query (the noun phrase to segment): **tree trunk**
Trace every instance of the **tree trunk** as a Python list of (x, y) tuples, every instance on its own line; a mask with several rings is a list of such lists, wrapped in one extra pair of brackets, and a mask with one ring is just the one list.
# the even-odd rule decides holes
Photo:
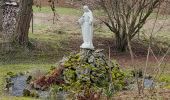
[(128, 40), (127, 42), (127, 37), (126, 36), (122, 36), (116, 35), (115, 39), (116, 37), (116, 43), (115, 41), (116, 45), (116, 50), (119, 52), (125, 52), (127, 50)]
[(33, 1), (34, 0), (20, 0), (20, 5), (19, 10), (20, 10), (17, 17), (16, 33), (16, 42), (23, 46), (27, 46), (29, 41), (28, 36), (30, 25), (31, 20), (33, 13), (32, 9)]
[(0, 37), (2, 34), (1, 35), (2, 32), (3, 27), (2, 29), (3, 18), (3, 11), (2, 7), (3, 3), (3, 0), (1, 0), (0, 3)]

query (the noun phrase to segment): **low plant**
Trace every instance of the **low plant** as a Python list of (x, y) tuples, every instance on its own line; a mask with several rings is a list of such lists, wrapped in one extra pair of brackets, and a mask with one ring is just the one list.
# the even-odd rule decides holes
[(63, 73), (66, 84), (64, 87), (67, 90), (77, 97), (76, 98), (80, 100), (98, 100), (100, 97), (100, 95), (105, 94), (108, 98), (108, 99), (112, 97), (114, 93), (115, 92), (120, 90), (126, 85), (125, 80), (125, 74), (119, 69), (119, 65), (115, 62), (111, 62), (107, 60), (102, 52), (95, 51), (88, 51), (90, 50), (86, 51), (85, 50), (85, 54), (80, 54), (82, 53), (77, 54), (73, 54), (68, 57), (64, 64), (64, 68), (65, 68)]

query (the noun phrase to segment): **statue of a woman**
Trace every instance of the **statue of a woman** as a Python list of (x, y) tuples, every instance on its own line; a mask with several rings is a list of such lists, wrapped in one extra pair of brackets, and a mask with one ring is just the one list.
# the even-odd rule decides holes
[(94, 49), (93, 42), (92, 44), (93, 34), (93, 15), (91, 11), (88, 7), (89, 6), (85, 6), (83, 7), (84, 13), (83, 15), (78, 21), (81, 26), (83, 39), (83, 43), (80, 47), (80, 48), (87, 49)]

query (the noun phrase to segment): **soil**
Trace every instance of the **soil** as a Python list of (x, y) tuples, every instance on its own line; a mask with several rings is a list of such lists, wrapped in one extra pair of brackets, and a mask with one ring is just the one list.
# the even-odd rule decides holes
[[(126, 91), (118, 93), (114, 98), (114, 100), (169, 100), (170, 98), (170, 90), (166, 89), (158, 89), (160, 90), (153, 91), (145, 90), (145, 94), (140, 96), (136, 93), (139, 91)], [(152, 92), (156, 93), (154, 94), (156, 95), (152, 95)]]
[[(129, 53), (130, 52), (121, 53), (116, 51), (115, 45), (114, 44), (114, 40), (111, 38), (105, 38), (99, 37), (95, 37), (94, 40), (94, 45), (95, 45), (97, 49), (103, 49), (105, 50), (105, 54), (109, 54), (109, 46), (111, 50), (110, 55), (111, 53), (111, 58), (116, 59), (118, 61), (122, 68), (129, 67), (132, 65), (131, 61), (131, 57)], [(145, 65), (146, 61), (147, 53), (147, 47), (143, 46), (139, 43), (134, 43), (133, 41), (132, 46), (133, 44), (133, 49), (135, 56), (135, 60), (134, 62), (135, 66), (139, 66), (139, 64), (141, 68), (142, 66), (140, 65)], [(71, 44), (69, 48), (73, 49), (72, 50), (72, 51), (76, 51), (79, 50), (79, 44), (80, 46), (82, 42), (79, 38), (71, 37), (70, 41), (68, 42)], [(155, 48), (153, 48), (153, 51), (156, 52), (156, 56), (159, 60), (161, 59), (163, 55), (158, 53), (158, 50)], [(153, 55), (150, 55), (149, 58), (149, 62), (155, 64), (156, 60), (157, 61)], [(170, 63), (170, 55), (169, 55), (165, 57), (165, 62)]]
[[(56, 30), (58, 29), (68, 33), (71, 34), (69, 40), (68, 38), (68, 43), (71, 44), (68, 48), (68, 51), (79, 51), (79, 46), (80, 46), (82, 42), (81, 37), (80, 28), (76, 22), (79, 17), (80, 16), (68, 15), (59, 15), (58, 18), (60, 20), (56, 20), (55, 23)], [(108, 53), (109, 55), (109, 49), (110, 47), (111, 51), (110, 53), (112, 58), (116, 59), (118, 61), (122, 68), (128, 68), (132, 65), (131, 61), (131, 57), (129, 53), (130, 52), (120, 53), (116, 51), (114, 41), (112, 37), (107, 37), (103, 38), (102, 36), (97, 36), (95, 33), (94, 38), (94, 44), (96, 49), (104, 49), (107, 56)], [(144, 46), (144, 43), (134, 40), (132, 44), (133, 50), (135, 56), (135, 60), (133, 65), (142, 67), (145, 66), (147, 53), (147, 49), (148, 47), (146, 43)], [(50, 26), (54, 26), (52, 23), (53, 15), (51, 14), (35, 13), (34, 16), (34, 24), (45, 24)], [(160, 19), (156, 24), (155, 29), (159, 29), (162, 25), (167, 26), (163, 28), (162, 31), (169, 31), (169, 27), (170, 19), (166, 19), (166, 21), (163, 21), (163, 19)], [(153, 46), (152, 48), (158, 60), (160, 60), (163, 56), (163, 51), (160, 50), (157, 46)], [(145, 30), (151, 30), (153, 27), (154, 20), (152, 19), (151, 19), (147, 21), (144, 27)], [(155, 64), (156, 60), (157, 61), (153, 55), (150, 55), (149, 58), (149, 63), (151, 63)], [(170, 55), (167, 55), (165, 58), (165, 62), (170, 63)], [(101, 23), (97, 20), (95, 20), (95, 22), (96, 24)], [(101, 26), (107, 29), (104, 25)], [(151, 71), (152, 73), (152, 68)]]

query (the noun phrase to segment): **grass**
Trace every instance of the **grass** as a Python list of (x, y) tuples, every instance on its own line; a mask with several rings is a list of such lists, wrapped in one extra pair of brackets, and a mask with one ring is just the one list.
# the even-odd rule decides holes
[(166, 74), (164, 74), (159, 77), (159, 81), (161, 82), (165, 82), (167, 84), (162, 88), (169, 89), (170, 89), (170, 73)]
[(11, 72), (16, 73), (24, 72), (33, 70), (38, 69), (45, 70), (43, 71), (48, 71), (51, 67), (51, 66), (55, 65), (51, 63), (47, 64), (49, 63), (43, 64), (38, 64), (37, 62), (37, 65), (34, 61), (34, 64), (32, 63), (27, 64), (29, 63), (25, 63), (21, 61), (21, 63), (15, 64), (6, 64), (0, 65), (0, 72), (1, 70), (0, 77), (0, 94), (3, 94), (4, 82), (6, 74), (11, 71)]
[[(41, 69), (47, 71), (52, 67), (50, 66), (55, 66), (55, 63), (64, 56), (68, 52), (63, 49), (63, 48), (67, 47), (68, 43), (66, 43), (68, 38), (68, 36), (65, 32), (65, 34), (55, 34), (51, 32), (48, 32), (44, 33), (33, 33), (35, 34), (29, 33), (29, 37), (32, 44), (36, 46), (35, 49), (33, 46), (33, 49), (29, 50), (22, 48), (19, 47), (15, 49), (15, 51), (10, 52), (6, 53), (8, 54), (0, 53), (0, 72), (1, 70), (0, 77), (0, 95), (2, 95), (3, 94), (4, 82), (6, 74), (11, 71), (12, 72), (16, 73), (30, 71), (38, 69)], [(37, 27), (34, 28), (37, 30), (46, 30), (48, 26), (44, 25), (40, 25)], [(31, 100), (33, 99), (27, 98), (17, 98), (13, 99), (12, 100)], [(11, 100), (10, 98), (11, 97), (0, 97), (0, 100)]]
[(34, 30), (43, 30), (41, 29), (45, 30), (43, 29), (48, 29), (48, 26), (44, 24), (34, 24)]
[(7, 96), (2, 96), (1, 95), (0, 100), (40, 100), (38, 99), (31, 98), (23, 97), (19, 97)]
[(170, 86), (170, 74), (164, 74), (160, 76), (159, 81), (161, 82), (165, 82), (169, 83)]
[[(58, 14), (67, 15), (80, 15), (81, 14), (81, 10), (76, 9), (72, 8), (56, 7), (56, 11)], [(40, 13), (52, 13), (52, 11), (50, 7), (42, 7), (41, 9), (35, 6), (33, 6), (33, 10), (36, 14), (37, 12)]]
[(157, 39), (160, 43), (161, 42), (165, 44), (168, 44), (170, 47), (170, 42), (166, 42), (169, 41), (170, 41), (170, 33), (168, 32), (159, 32), (155, 35), (158, 35), (156, 37), (156, 41)]
[[(56, 9), (55, 9), (57, 14), (66, 15), (81, 16), (83, 13), (82, 9), (69, 8), (61, 7), (56, 7)], [(39, 8), (35, 6), (33, 6), (33, 12), (36, 13), (52, 13), (53, 12), (50, 7), (46, 7), (48, 6)], [(95, 16), (103, 16), (104, 14), (102, 10), (95, 10), (93, 11)]]
[[(17, 73), (21, 72), (30, 71), (37, 69), (42, 69), (46, 71), (48, 71), (51, 67), (52, 66), (66, 54), (70, 51), (66, 50), (69, 44), (68, 41), (70, 38), (70, 34), (66, 32), (62, 34), (57, 34), (56, 30), (50, 30), (48, 25), (44, 24), (38, 25), (40, 24), (37, 24), (33, 26), (35, 31), (33, 34), (31, 32), (29, 35), (30, 40), (35, 46), (36, 44), (36, 48), (32, 50), (27, 50), (18, 48), (18, 49), (14, 51), (7, 54), (0, 54), (0, 72), (1, 70), (0, 77), (0, 95), (3, 94), (4, 80), (6, 73), (10, 71)], [(81, 10), (70, 8), (64, 8), (60, 7), (62, 8), (56, 8), (56, 10), (58, 14), (67, 15), (77, 16), (81, 15)], [(103, 38), (112, 36), (112, 33), (107, 29), (103, 29), (99, 28), (99, 29), (95, 31), (95, 36), (103, 37)], [(162, 32), (158, 34), (159, 38), (157, 38), (161, 41), (170, 41), (170, 37), (169, 32)], [(35, 13), (52, 13), (50, 7), (42, 7), (40, 11), (39, 8), (38, 8), (34, 6), (33, 9)], [(22, 98), (14, 97), (0, 96), (0, 100), (35, 100), (32, 98)], [(170, 80), (169, 73), (161, 76), (160, 81), (169, 80)], [(96, 11), (94, 12), (98, 15), (100, 15), (100, 12)], [(141, 64), (137, 66), (144, 66)], [(170, 87), (168, 84), (167, 88)], [(77, 30), (73, 30), (71, 31), (75, 31)], [(170, 65), (166, 65), (169, 67)]]

